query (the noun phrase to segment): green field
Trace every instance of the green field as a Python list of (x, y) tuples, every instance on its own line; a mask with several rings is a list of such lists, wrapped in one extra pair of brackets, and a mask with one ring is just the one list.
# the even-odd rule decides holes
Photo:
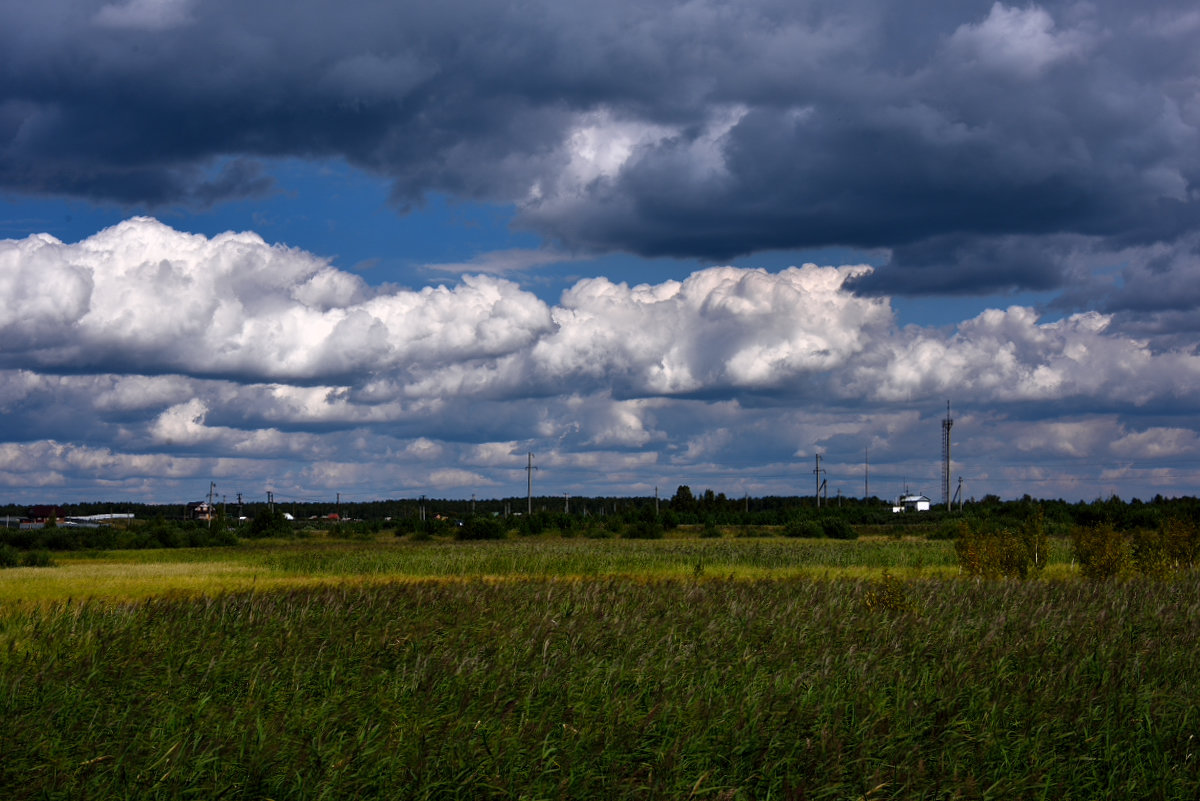
[(1200, 798), (1196, 732), (1200, 729), (1200, 575), (1191, 571), (1167, 580), (1084, 581), (1076, 575), (1066, 543), (1053, 541), (1049, 566), (1032, 580), (980, 581), (959, 576), (951, 543), (923, 540), (677, 539), (659, 540), (516, 539), (493, 542), (328, 541), (264, 542), (225, 548), (54, 555), (55, 567), (0, 570), (0, 798), (714, 798)]

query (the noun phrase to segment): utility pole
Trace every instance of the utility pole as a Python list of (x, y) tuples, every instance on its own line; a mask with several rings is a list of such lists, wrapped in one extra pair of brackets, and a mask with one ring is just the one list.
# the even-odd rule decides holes
[(864, 449), (865, 459), (865, 473), (864, 496), (864, 500), (870, 499), (869, 486), (869, 447)]
[(215, 483), (210, 481), (210, 489), (208, 495), (208, 527), (211, 531), (211, 525), (213, 514), (214, 495), (216, 486)]
[(816, 506), (819, 511), (820, 505), (821, 492), (825, 484), (822, 475), (826, 473), (820, 466), (821, 458), (821, 454), (817, 453), (815, 456), (815, 461), (816, 465), (814, 471), (816, 490), (815, 494), (816, 498)]
[(269, 507), (269, 511), (273, 514), (274, 510), (274, 495), (273, 491), (267, 491), (267, 499)]
[(336, 492), (336, 512), (339, 523), (341, 521), (340, 506), (340, 492)]
[(532, 516), (532, 472), (537, 469), (532, 462), (533, 455), (531, 452), (526, 455), (528, 456), (526, 469), (527, 473), (527, 511), (528, 515)]
[(564, 514), (569, 514), (569, 493), (564, 491)]

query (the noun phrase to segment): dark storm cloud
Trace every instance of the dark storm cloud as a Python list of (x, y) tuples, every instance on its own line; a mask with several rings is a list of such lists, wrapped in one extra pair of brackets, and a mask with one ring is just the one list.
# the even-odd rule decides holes
[(1198, 223), (1200, 101), (1195, 88), (1200, 19), (1191, 3), (1157, 3), (1149, 10), (1118, 2), (1007, 5), (987, 2), (696, 2), (667, 4), (555, 2), (509, 6), (471, 0), (433, 5), (159, 1), (49, 2), (0, 7), (0, 185), (9, 190), (125, 202), (201, 204), (262, 193), (271, 186), (257, 161), (275, 157), (340, 158), (393, 180), (393, 197), (403, 207), (434, 191), (518, 206), (517, 223), (576, 249), (721, 259), (768, 249), (837, 245), (893, 248), (893, 259), (870, 280), (879, 292), (961, 292), (1060, 286), (1068, 273), (1052, 251), (1063, 235), (1090, 237), (1111, 250), (1172, 241)]
[(943, 236), (934, 236), (893, 249), (890, 261), (884, 269), (863, 276), (851, 283), (859, 292), (896, 295), (929, 293), (962, 294), (1002, 293), (1024, 289), (1036, 291), (1057, 289), (1063, 285), (1071, 273), (1076, 236), (976, 236), (954, 234)]

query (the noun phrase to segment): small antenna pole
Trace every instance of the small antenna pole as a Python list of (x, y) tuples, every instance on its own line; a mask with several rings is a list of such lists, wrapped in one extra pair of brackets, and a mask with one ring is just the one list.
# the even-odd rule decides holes
[(816, 503), (817, 509), (820, 509), (820, 502), (822, 490), (825, 488), (825, 482), (822, 477), (826, 471), (820, 467), (821, 460), (821, 456), (818, 452), (815, 456), (815, 467), (814, 471), (816, 490), (815, 489), (816, 499)]
[(527, 472), (527, 511), (528, 515), (532, 516), (532, 471), (539, 469), (533, 465), (532, 460), (533, 455), (531, 452), (527, 454), (528, 457), (526, 470)]

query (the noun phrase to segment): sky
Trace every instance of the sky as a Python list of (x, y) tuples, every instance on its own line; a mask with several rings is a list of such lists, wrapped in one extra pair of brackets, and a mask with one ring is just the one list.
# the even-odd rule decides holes
[(0, 0), (0, 503), (130, 501), (174, 504), (217, 495), (301, 500), (524, 496), (530, 455), (536, 496), (672, 495), (679, 485), (742, 496), (813, 494), (818, 455), (830, 497), (920, 492), (942, 501), (942, 419), (952, 414), (951, 492), (1073, 499), (1198, 495), (1200, 476), (1200, 13), (1193, 2), (975, 2), (968, 0), (774, 0), (627, 2), (448, 0), (435, 4), (238, 0)]

